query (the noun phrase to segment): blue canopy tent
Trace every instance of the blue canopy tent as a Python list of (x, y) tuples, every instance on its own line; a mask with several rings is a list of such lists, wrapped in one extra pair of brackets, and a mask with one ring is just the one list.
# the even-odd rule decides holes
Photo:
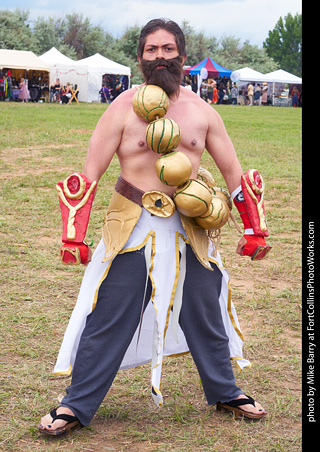
[(220, 76), (221, 77), (226, 76), (229, 78), (231, 74), (233, 71), (225, 68), (220, 65), (209, 57), (208, 57), (196, 65), (195, 65), (186, 69), (184, 71), (186, 75), (201, 75), (201, 71), (204, 67), (207, 70), (208, 76), (212, 77), (216, 77)]
[(220, 65), (211, 58), (207, 57), (206, 59), (195, 65), (184, 70), (184, 74), (192, 76), (197, 75), (197, 80), (198, 90), (197, 92), (200, 96), (200, 87), (203, 79), (205, 79), (209, 76), (210, 77), (218, 77), (218, 76), (222, 77), (226, 76), (228, 79), (233, 71), (227, 69)]

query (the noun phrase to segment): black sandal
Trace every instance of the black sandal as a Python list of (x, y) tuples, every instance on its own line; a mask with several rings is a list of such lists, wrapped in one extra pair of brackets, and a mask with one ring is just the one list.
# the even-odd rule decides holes
[(51, 431), (40, 426), (38, 428), (43, 434), (52, 436), (53, 435), (60, 435), (66, 432), (66, 433), (70, 433), (71, 429), (82, 426), (80, 423), (79, 419), (75, 416), (70, 415), (66, 414), (58, 414), (56, 413), (56, 409), (53, 409), (50, 413), (50, 414), (53, 419), (51, 423), (52, 425), (57, 419), (63, 420), (67, 422), (67, 424), (62, 427), (56, 429)]
[(246, 417), (250, 419), (254, 419), (258, 420), (264, 418), (267, 414), (268, 413), (262, 410), (261, 414), (259, 414), (251, 413), (240, 408), (243, 405), (250, 404), (254, 406), (255, 406), (255, 402), (253, 398), (249, 396), (246, 395), (246, 398), (242, 398), (223, 403), (219, 402), (217, 404), (217, 411), (221, 411), (223, 407), (225, 409), (231, 411), (237, 416), (242, 416)]

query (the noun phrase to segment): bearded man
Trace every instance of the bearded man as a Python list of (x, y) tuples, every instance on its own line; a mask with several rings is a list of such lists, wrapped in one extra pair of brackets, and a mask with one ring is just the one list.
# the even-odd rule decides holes
[[(68, 206), (76, 216), (79, 205), (68, 203), (64, 196), (69, 182), (78, 177), (91, 191), (85, 200), (89, 205), (94, 194), (93, 186), (97, 184), (116, 153), (122, 168), (107, 212), (101, 240), (86, 271), (75, 308), (66, 331), (54, 371), (56, 375), (72, 374), (72, 380), (58, 408), (42, 418), (39, 428), (44, 434), (60, 434), (78, 425), (88, 426), (105, 397), (119, 369), (137, 365), (151, 361), (151, 392), (156, 404), (161, 407), (163, 400), (159, 389), (163, 356), (190, 351), (199, 372), (208, 404), (214, 404), (253, 419), (262, 419), (267, 412), (236, 385), (230, 359), (235, 359), (242, 368), (250, 364), (242, 356), (242, 336), (234, 308), (230, 300), (228, 277), (218, 253), (214, 253), (211, 243), (206, 245), (207, 255), (203, 254), (195, 238), (198, 230), (174, 206), (173, 199), (176, 187), (163, 183), (155, 172), (155, 164), (159, 156), (148, 147), (146, 140), (146, 122), (135, 114), (132, 106), (136, 88), (121, 94), (108, 108), (100, 119), (92, 136), (82, 175), (71, 175), (59, 188), (63, 207)], [(149, 22), (141, 31), (138, 49), (138, 59), (147, 85), (159, 85), (168, 95), (171, 101), (166, 115), (178, 123), (181, 131), (179, 150), (189, 158), (192, 166), (190, 179), (197, 179), (201, 156), (205, 147), (221, 172), (244, 222), (245, 234), (239, 241), (237, 254), (251, 256), (262, 250), (262, 256), (268, 249), (264, 237), (255, 233), (256, 228), (250, 224), (243, 198), (241, 181), (243, 172), (223, 123), (216, 111), (195, 94), (181, 86), (184, 63), (186, 59), (184, 34), (175, 22), (158, 19)], [(75, 244), (75, 253), (84, 264), (90, 259), (87, 244)], [(153, 207), (143, 202), (145, 195), (152, 193), (160, 197)], [(88, 212), (74, 223), (74, 238), (78, 232), (79, 223), (88, 221)], [(71, 249), (68, 240), (64, 240), (63, 253)], [(168, 216), (163, 206), (169, 206), (172, 210)], [(207, 234), (200, 234), (202, 240), (208, 240)]]

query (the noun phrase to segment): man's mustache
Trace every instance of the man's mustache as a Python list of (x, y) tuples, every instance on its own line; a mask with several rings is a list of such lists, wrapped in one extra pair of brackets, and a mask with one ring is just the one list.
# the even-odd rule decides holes
[(179, 56), (171, 59), (167, 59), (147, 60), (143, 60), (143, 64), (149, 68), (150, 70), (155, 69), (160, 66), (162, 66), (168, 68), (168, 69), (177, 67), (177, 64), (181, 64), (182, 60), (183, 59)]
[(177, 56), (177, 57), (169, 59), (162, 58), (153, 60), (149, 60), (141, 59), (140, 65), (146, 84), (153, 84), (161, 87), (169, 96), (179, 91), (179, 87), (182, 79), (183, 73), (182, 65), (183, 59), (181, 56)]
[(161, 60), (156, 60), (156, 61), (154, 66), (155, 68), (160, 66), (169, 67), (171, 65), (168, 61), (164, 59), (159, 59)]

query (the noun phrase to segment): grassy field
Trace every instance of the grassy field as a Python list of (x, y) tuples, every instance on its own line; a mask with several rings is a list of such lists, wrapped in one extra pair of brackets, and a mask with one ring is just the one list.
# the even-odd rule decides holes
[[(223, 260), (230, 273), (232, 296), (245, 340), (244, 354), (253, 364), (251, 369), (235, 373), (239, 387), (265, 405), (269, 414), (266, 420), (259, 422), (236, 420), (228, 413), (217, 413), (215, 407), (207, 406), (196, 369), (190, 356), (165, 359), (162, 383), (164, 406), (159, 410), (154, 406), (149, 389), (150, 365), (119, 372), (111, 389), (90, 426), (64, 438), (43, 438), (36, 429), (41, 416), (54, 406), (69, 380), (52, 378), (51, 374), (64, 331), (76, 300), (84, 269), (63, 266), (57, 257), (61, 239), (61, 220), (55, 184), (74, 171), (81, 171), (92, 131), (106, 106), (97, 104), (87, 105), (25, 104), (0, 102), (1, 179), (0, 244), (1, 283), (0, 376), (0, 451), (29, 452), (85, 451), (174, 452), (237, 452), (296, 452), (301, 451), (301, 136), (301, 109), (266, 107), (217, 106), (237, 151), (243, 169), (258, 168), (266, 181), (265, 205), (270, 235), (268, 242), (274, 247), (265, 261), (257, 262), (236, 255), (235, 248), (240, 236), (232, 226), (224, 227), (220, 249)], [(92, 211), (88, 232), (96, 247), (100, 237), (100, 230), (113, 187), (119, 171), (118, 160), (114, 159), (106, 174), (102, 178)], [(213, 173), (220, 186), (225, 184), (206, 152), (203, 157), (203, 165)]]

